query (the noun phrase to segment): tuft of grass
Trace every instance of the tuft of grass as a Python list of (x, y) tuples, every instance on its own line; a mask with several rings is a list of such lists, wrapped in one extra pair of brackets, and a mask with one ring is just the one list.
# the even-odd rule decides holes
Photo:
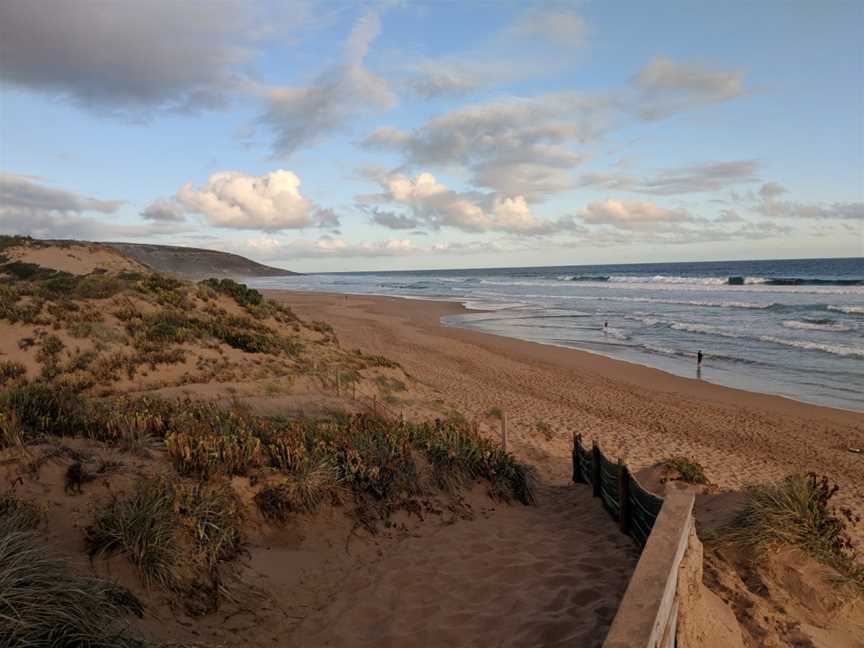
[(661, 461), (661, 465), (669, 469), (674, 470), (679, 474), (680, 480), (690, 484), (707, 484), (708, 480), (704, 473), (704, 469), (699, 463), (692, 459), (682, 456), (672, 456)]
[(156, 584), (187, 597), (187, 604), (193, 613), (206, 613), (218, 607), (220, 594), (225, 591), (220, 568), (222, 563), (236, 558), (242, 551), (242, 504), (228, 484), (208, 484), (177, 482), (162, 476), (139, 481), (130, 495), (115, 498), (97, 514), (95, 521), (86, 531), (86, 543), (91, 557), (121, 553), (137, 566), (147, 586)]
[(554, 431), (551, 426), (545, 421), (539, 418), (535, 423), (535, 430), (544, 437), (546, 441), (551, 441), (554, 437)]
[(73, 573), (65, 562), (51, 556), (38, 535), (14, 516), (0, 515), (0, 626), (0, 646), (78, 646), (92, 648), (144, 648), (151, 644), (128, 630), (121, 619), (131, 613), (140, 616), (144, 613), (141, 603), (126, 589), (105, 580), (79, 576)]
[(727, 528), (722, 530), (721, 537), (735, 542), (755, 551), (770, 549), (782, 545), (797, 547), (817, 560), (834, 568), (864, 590), (864, 568), (856, 560), (856, 551), (847, 531), (847, 527), (861, 521), (850, 509), (837, 509), (829, 502), (839, 490), (839, 486), (830, 484), (829, 478), (811, 473), (805, 474), (791, 474), (778, 483), (753, 486), (745, 490), (746, 502)]
[(18, 362), (12, 361), (2, 361), (0, 364), (0, 386), (4, 385), (9, 382), (13, 382), (17, 381), (26, 375), (26, 369), (24, 365)]
[(486, 411), (486, 416), (490, 418), (499, 419), (499, 420), (503, 418), (503, 412), (501, 408), (497, 407), (493, 407)]
[(115, 496), (110, 503), (98, 512), (94, 523), (86, 529), (85, 542), (91, 559), (122, 552), (139, 570), (147, 586), (158, 584), (169, 589), (176, 589), (181, 581), (181, 565), (178, 544), (181, 528), (180, 523), (174, 509), (175, 492), (171, 484), (164, 476), (140, 481), (131, 495), (124, 497)]
[(36, 530), (44, 518), (44, 512), (36, 503), (19, 499), (12, 491), (7, 491), (0, 494), (0, 520), (6, 520), (13, 521), (16, 528), (23, 530)]

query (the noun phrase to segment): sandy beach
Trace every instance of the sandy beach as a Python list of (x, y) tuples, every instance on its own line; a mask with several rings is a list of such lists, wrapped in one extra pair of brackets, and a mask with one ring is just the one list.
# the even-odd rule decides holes
[[(623, 458), (636, 472), (648, 468), (664, 457), (684, 453), (703, 464), (710, 482), (724, 489), (777, 479), (796, 471), (825, 473), (842, 487), (836, 501), (860, 512), (864, 509), (864, 455), (851, 453), (847, 448), (864, 446), (864, 414), (807, 404), (781, 397), (738, 390), (584, 352), (543, 345), (440, 325), (440, 317), (465, 311), (458, 303), (319, 293), (269, 291), (269, 297), (289, 303), (301, 316), (326, 320), (333, 325), (343, 346), (387, 355), (399, 361), (414, 378), (442, 394), (448, 405), (480, 419), (493, 407), (505, 411), (513, 452), (538, 466), (547, 482), (561, 484), (569, 479), (571, 434), (579, 431), (588, 442), (595, 438), (610, 456)], [(548, 424), (552, 434), (538, 432), (538, 424)], [(853, 532), (858, 541), (864, 540), (861, 524)], [(710, 363), (703, 368), (703, 377), (710, 376)]]

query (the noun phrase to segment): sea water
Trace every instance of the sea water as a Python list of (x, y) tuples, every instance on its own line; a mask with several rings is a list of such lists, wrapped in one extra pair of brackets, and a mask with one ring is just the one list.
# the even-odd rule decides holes
[[(755, 391), (777, 394), (809, 402), (864, 412), (864, 258), (506, 268), (459, 270), (335, 273), (257, 279), (250, 282), (257, 287), (454, 300), (463, 303), (470, 312), (443, 318), (443, 323), (545, 344), (574, 348), (654, 367), (679, 375)], [(705, 358), (697, 375), (696, 354), (701, 350)]]

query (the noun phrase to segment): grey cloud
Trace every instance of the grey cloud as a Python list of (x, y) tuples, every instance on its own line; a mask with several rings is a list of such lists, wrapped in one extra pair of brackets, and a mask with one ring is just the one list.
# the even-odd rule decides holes
[(150, 0), (146, 2), (92, 2), (88, 0), (65, 0), (61, 2), (32, 2), (11, 0), (0, 3), (0, 78), (19, 87), (66, 97), (86, 107), (134, 112), (158, 108), (185, 110), (219, 107), (227, 101), (226, 93), (244, 82), (237, 69), (249, 60), (257, 33), (248, 3), (238, 0), (224, 0), (215, 3)]
[(768, 217), (781, 218), (806, 219), (810, 220), (825, 219), (852, 220), (864, 220), (864, 203), (860, 202), (808, 203), (788, 201), (763, 200), (755, 205), (754, 210)]
[(376, 14), (370, 12), (357, 22), (346, 42), (343, 62), (321, 73), (306, 86), (290, 87), (262, 88), (261, 92), (269, 106), (259, 121), (274, 132), (276, 137), (273, 147), (274, 155), (287, 156), (299, 148), (316, 142), (334, 130), (344, 127), (350, 119), (370, 109), (391, 107), (396, 101), (386, 82), (365, 68), (363, 62), (369, 47), (380, 31), (380, 23)]
[(400, 213), (373, 207), (373, 208), (364, 210), (369, 213), (371, 222), (393, 230), (412, 230), (418, 227), (422, 222), (420, 219)]
[(728, 71), (691, 63), (677, 63), (663, 56), (658, 56), (651, 61), (631, 79), (631, 84), (640, 94), (636, 105), (638, 114), (645, 120), (656, 120), (684, 110), (727, 101), (742, 95), (746, 92), (743, 73), (739, 71)]
[(763, 184), (758, 193), (761, 198), (766, 199), (772, 199), (779, 195), (787, 192), (787, 189), (778, 183), (774, 182), (769, 182), (764, 184)]
[(528, 10), (517, 19), (514, 23), (504, 31), (503, 36), (531, 41), (538, 40), (545, 43), (549, 43), (564, 47), (582, 47), (587, 44), (589, 31), (588, 26), (583, 18), (571, 10), (563, 8), (537, 8)]
[(591, 186), (614, 190), (660, 195), (669, 195), (715, 191), (734, 185), (757, 181), (756, 173), (758, 169), (758, 163), (753, 160), (735, 161), (694, 165), (672, 169), (662, 170), (652, 176), (636, 177), (628, 174), (610, 173), (588, 173), (581, 175), (578, 183), (582, 186)]
[[(575, 11), (562, 7), (530, 8), (517, 17), (514, 22), (496, 33), (475, 43), (468, 49), (455, 54), (422, 61), (404, 68), (406, 75), (404, 83), (411, 91), (424, 98), (463, 97), (498, 85), (544, 74), (553, 74), (574, 63), (573, 51), (585, 46), (589, 31), (586, 23)], [(550, 48), (554, 48), (554, 55), (550, 56)], [(511, 55), (518, 50), (518, 58)]]
[(114, 213), (123, 202), (114, 200), (98, 200), (60, 189), (56, 189), (39, 184), (29, 177), (6, 173), (0, 173), (0, 208), (5, 212), (19, 210), (68, 213), (73, 212), (93, 211), (104, 213)]
[(165, 222), (181, 222), (185, 220), (185, 212), (182, 206), (173, 200), (167, 199), (159, 199), (147, 206), (140, 214), (142, 218), (152, 221)]
[(415, 166), (462, 166), (470, 171), (475, 185), (494, 189), (507, 196), (521, 196), (534, 201), (572, 186), (566, 172), (581, 163), (583, 157), (570, 150), (569, 145), (590, 140), (598, 136), (608, 125), (610, 105), (604, 100), (587, 98), (570, 93), (559, 93), (530, 98), (506, 98), (458, 109), (433, 118), (411, 133), (391, 128), (378, 129), (363, 141), (368, 148), (396, 150), (403, 154), (407, 164)]

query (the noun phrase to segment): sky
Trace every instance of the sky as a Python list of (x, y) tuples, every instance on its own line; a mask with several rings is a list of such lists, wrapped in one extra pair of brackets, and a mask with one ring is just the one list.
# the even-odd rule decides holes
[(259, 261), (299, 271), (389, 270), (713, 260), (864, 256), (864, 3), (857, 1), (668, 2), (556, 2), (460, 1), (304, 2), (227, 0), (0, 0), (0, 233), (191, 246), (234, 252)]

